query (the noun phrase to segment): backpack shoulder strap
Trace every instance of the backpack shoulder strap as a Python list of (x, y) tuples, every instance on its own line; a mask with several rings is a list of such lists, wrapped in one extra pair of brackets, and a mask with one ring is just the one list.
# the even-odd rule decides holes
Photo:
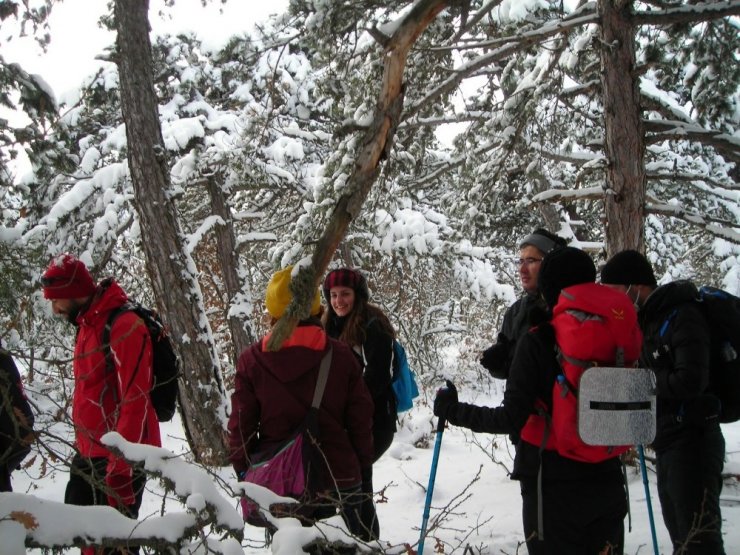
[(311, 407), (317, 409), (319, 408), (328, 378), (329, 371), (331, 364), (333, 352), (333, 347), (330, 345), (328, 350), (322, 359), (313, 398)]
[[(109, 315), (103, 330), (102, 341), (102, 346), (104, 350), (105, 366), (104, 370), (106, 378), (114, 374), (115, 368), (111, 345), (111, 332), (114, 322), (118, 316), (125, 312), (131, 312), (135, 311), (135, 305), (128, 300), (126, 303), (112, 310)], [(143, 345), (137, 363), (137, 369), (140, 364), (144, 351)], [(118, 403), (118, 393), (114, 386), (113, 393), (115, 402)], [(131, 379), (133, 382), (133, 375)], [(128, 383), (127, 387), (131, 385)]]
[(662, 324), (659, 330), (659, 335), (662, 339), (665, 334), (672, 320), (676, 315), (678, 311), (677, 308), (670, 312), (670, 313)]
[(111, 332), (115, 319), (124, 312), (132, 310), (134, 309), (128, 302), (112, 310), (103, 329), (102, 340), (102, 346), (104, 350), (105, 362), (105, 367), (106, 373), (114, 371), (114, 365), (111, 347), (110, 343), (111, 339)]

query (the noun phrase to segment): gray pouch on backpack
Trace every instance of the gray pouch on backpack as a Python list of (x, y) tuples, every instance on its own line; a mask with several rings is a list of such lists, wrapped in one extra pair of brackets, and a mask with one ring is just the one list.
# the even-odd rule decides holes
[(630, 445), (647, 444), (653, 441), (656, 431), (656, 400), (655, 393), (656, 381), (654, 373), (649, 368), (599, 367), (594, 366), (584, 371), (578, 386), (578, 432), (583, 442), (589, 445)]

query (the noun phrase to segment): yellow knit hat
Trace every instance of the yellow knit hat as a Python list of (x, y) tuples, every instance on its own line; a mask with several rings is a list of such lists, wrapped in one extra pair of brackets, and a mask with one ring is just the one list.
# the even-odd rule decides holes
[[(271, 278), (268, 284), (266, 292), (265, 304), (268, 312), (273, 318), (277, 319), (281, 318), (285, 310), (292, 300), (293, 296), (290, 287), (293, 266), (291, 265), (275, 273)], [(314, 316), (320, 314), (320, 295), (317, 287), (316, 293), (311, 306), (311, 315)]]

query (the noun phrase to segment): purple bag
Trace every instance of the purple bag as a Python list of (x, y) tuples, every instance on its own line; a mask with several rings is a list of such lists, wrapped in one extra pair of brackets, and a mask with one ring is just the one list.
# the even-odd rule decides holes
[[(324, 466), (323, 458), (316, 447), (316, 438), (318, 438), (318, 412), (328, 376), (333, 350), (329, 348), (321, 363), (311, 407), (294, 436), (276, 449), (265, 452), (258, 452), (250, 457), (250, 466), (241, 481), (260, 485), (283, 497), (291, 497), (299, 500), (297, 504), (280, 504), (278, 512), (273, 510), (276, 505), (271, 506), (271, 512), (277, 516), (310, 516), (311, 509), (306, 506), (310, 499), (316, 492), (315, 483)], [(246, 497), (241, 498), (241, 507), (244, 520), (250, 524), (262, 527), (273, 527), (260, 512), (258, 505)]]
[[(242, 481), (262, 486), (283, 497), (290, 497), (301, 500), (305, 497), (309, 467), (304, 456), (306, 444), (309, 440), (301, 432), (294, 437), (290, 441), (279, 449), (277, 453), (261, 462), (253, 462)], [(267, 520), (260, 514), (258, 505), (245, 496), (241, 500), (242, 513), (245, 521), (256, 526), (267, 526)], [(255, 455), (255, 459), (260, 457)]]

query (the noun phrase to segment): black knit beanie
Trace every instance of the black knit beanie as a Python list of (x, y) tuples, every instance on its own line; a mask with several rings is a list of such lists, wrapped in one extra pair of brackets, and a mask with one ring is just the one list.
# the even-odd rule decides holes
[(594, 262), (588, 254), (581, 250), (573, 247), (562, 247), (550, 251), (543, 259), (538, 276), (538, 288), (548, 307), (552, 309), (556, 304), (561, 290), (567, 287), (583, 283), (594, 282), (596, 277), (596, 270)]
[(527, 246), (533, 246), (540, 250), (544, 255), (557, 247), (564, 247), (567, 243), (563, 238), (550, 232), (543, 228), (536, 228), (533, 232), (522, 239), (520, 243), (519, 248), (521, 249)]
[(642, 254), (634, 250), (626, 250), (618, 253), (611, 257), (604, 266), (601, 271), (601, 282), (605, 284), (620, 285), (628, 286), (631, 285), (645, 285), (656, 287), (657, 283), (651, 264)]

